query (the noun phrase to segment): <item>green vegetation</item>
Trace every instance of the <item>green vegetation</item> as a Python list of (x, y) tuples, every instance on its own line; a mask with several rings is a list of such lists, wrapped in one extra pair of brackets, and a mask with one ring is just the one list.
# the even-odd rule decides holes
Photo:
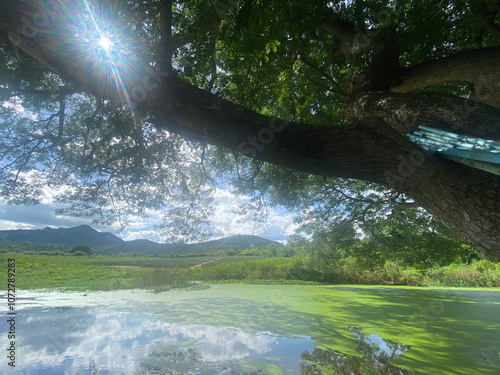
[(78, 246), (74, 246), (70, 251), (71, 254), (76, 255), (82, 255), (78, 253), (83, 253), (83, 255), (92, 255), (92, 250), (89, 246), (85, 245), (76, 245)]
[(141, 288), (157, 290), (166, 290), (174, 288), (201, 287), (197, 282), (216, 283), (298, 284), (310, 283), (335, 284), (394, 285), (456, 287), (500, 287), (500, 266), (497, 262), (484, 259), (473, 261), (469, 264), (463, 263), (453, 263), (449, 265), (420, 268), (399, 265), (395, 262), (386, 262), (381, 266), (367, 265), (352, 257), (327, 261), (312, 254), (263, 258), (249, 255), (215, 256), (154, 257), (150, 256), (105, 256), (95, 255), (89, 256), (82, 252), (67, 254), (59, 252), (32, 252), (18, 253), (0, 252), (0, 261), (5, 263), (8, 258), (15, 258), (17, 267), (16, 286), (20, 289), (60, 288), (82, 290), (103, 290)]
[(66, 244), (43, 243), (25, 242), (21, 242), (11, 241), (1, 238), (0, 241), (0, 252), (40, 252), (44, 251), (51, 252), (58, 251), (62, 253), (67, 253), (72, 247)]
[(352, 259), (341, 261), (334, 266), (322, 268), (319, 264), (313, 263), (309, 259), (300, 257), (276, 258), (257, 261), (250, 261), (239, 263), (226, 263), (186, 271), (188, 278), (206, 281), (241, 281), (255, 283), (267, 282), (272, 283), (278, 281), (284, 283), (293, 281), (312, 282), (327, 284), (394, 285), (458, 287), (500, 287), (500, 264), (484, 260), (478, 261), (469, 265), (463, 264), (456, 264), (424, 270), (418, 270), (412, 267), (402, 268), (389, 263), (376, 270), (370, 270), (362, 268)]
[(212, 251), (213, 242), (204, 250), (199, 243), (195, 248), (196, 253), (167, 255), (157, 252), (147, 255), (135, 252), (115, 255), (102, 255), (94, 248), (84, 245), (75, 246), (67, 251), (60, 251), (61, 247), (55, 247), (55, 251), (47, 251), (48, 247), (37, 248), (35, 244), (21, 244), (13, 242), (0, 243), (0, 259), (16, 258), (18, 272), (15, 285), (21, 289), (48, 288), (62, 288), (84, 290), (100, 290), (142, 288), (160, 291), (178, 288), (202, 288), (207, 283), (298, 284), (320, 283), (328, 284), (390, 285), (456, 287), (500, 287), (500, 264), (449, 237), (441, 230), (430, 232), (418, 230), (429, 222), (427, 217), (414, 212), (417, 216), (403, 224), (394, 218), (373, 220), (370, 225), (379, 227), (382, 237), (366, 236), (360, 238), (353, 225), (348, 225), (342, 221), (328, 227), (317, 223), (326, 218), (325, 212), (317, 212), (317, 221), (304, 227), (312, 232), (311, 240), (294, 235), (286, 246), (267, 245), (248, 249), (228, 249)]
[(77, 290), (111, 290), (118, 289), (135, 288), (140, 281), (143, 273), (141, 270), (137, 269), (113, 267), (94, 265), (86, 262), (94, 257), (87, 256), (49, 255), (44, 256), (27, 254), (9, 253), (5, 253), (0, 256), (2, 264), (6, 264), (8, 258), (15, 258), (16, 262), (16, 278), (15, 285), (17, 289), (32, 289), (57, 288)]
[[(163, 303), (150, 303), (148, 314), (166, 319), (175, 314), (177, 324), (238, 327), (244, 332), (266, 332), (289, 337), (312, 337), (317, 350), (310, 351), (303, 363), (312, 370), (302, 374), (409, 374), (402, 371), (387, 372), (387, 367), (380, 366), (377, 371), (359, 366), (359, 359), (366, 366), (375, 357), (367, 344), (375, 345), (382, 343), (386, 349), (399, 342), (412, 347), (405, 354), (393, 359), (390, 363), (416, 374), (446, 375), (453, 374), (461, 375), (498, 374), (498, 334), (500, 327), (500, 319), (495, 312), (500, 301), (499, 289), (487, 291), (433, 288), (362, 286), (278, 285), (213, 285), (209, 291), (181, 291), (158, 297), (154, 301), (168, 301), (167, 306)], [(139, 293), (121, 294), (115, 300), (126, 296), (140, 303), (147, 298)], [(391, 342), (360, 340), (363, 336), (367, 339), (371, 334), (375, 334)], [(318, 369), (317, 365), (324, 365), (323, 369)], [(340, 370), (337, 365), (345, 365)], [(386, 350), (385, 356), (391, 356)]]

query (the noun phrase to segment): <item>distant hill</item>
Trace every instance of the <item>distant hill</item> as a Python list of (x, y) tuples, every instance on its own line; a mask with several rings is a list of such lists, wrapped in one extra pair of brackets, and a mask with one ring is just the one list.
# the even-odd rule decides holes
[(265, 247), (271, 245), (279, 246), (282, 244), (252, 235), (237, 235), (221, 239), (208, 241), (206, 242), (187, 245), (190, 253), (208, 252), (222, 250), (243, 250), (260, 247)]
[(25, 242), (40, 243), (65, 244), (73, 246), (84, 244), (93, 247), (116, 245), (125, 242), (121, 239), (108, 232), (100, 232), (87, 225), (82, 225), (71, 228), (60, 228), (56, 229), (48, 227), (41, 230), (8, 230), (0, 231), (0, 239), (4, 239), (9, 241), (27, 243)]
[(153, 254), (157, 252), (161, 254), (169, 254), (208, 253), (221, 250), (244, 250), (257, 247), (276, 246), (281, 246), (280, 243), (265, 239), (257, 236), (249, 235), (237, 235), (226, 238), (199, 243), (191, 244), (162, 244), (152, 241), (143, 239), (130, 241), (125, 241), (114, 235), (108, 232), (100, 232), (87, 225), (82, 225), (74, 228), (60, 228), (56, 229), (48, 227), (41, 230), (6, 230), (0, 231), (0, 240), (16, 243), (23, 243), (42, 244), (39, 251), (46, 251), (48, 244), (63, 244), (71, 246), (82, 245), (87, 245), (96, 250), (110, 254), (123, 252), (126, 253)]
[(226, 238), (193, 244), (176, 243), (164, 244), (157, 243), (149, 240), (143, 240), (125, 241), (122, 243), (107, 247), (106, 253), (131, 253), (152, 254), (157, 252), (161, 254), (184, 254), (209, 253), (221, 250), (245, 250), (260, 247), (265, 247), (270, 245), (275, 246), (282, 246), (282, 244), (256, 236), (250, 235), (237, 235)]

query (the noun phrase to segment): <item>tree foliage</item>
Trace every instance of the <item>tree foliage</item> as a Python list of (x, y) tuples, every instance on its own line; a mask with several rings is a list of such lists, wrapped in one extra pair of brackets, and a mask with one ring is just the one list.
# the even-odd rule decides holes
[[(58, 192), (56, 202), (72, 215), (93, 217), (100, 222), (126, 224), (128, 217), (147, 215), (150, 210), (165, 209), (167, 213), (162, 229), (171, 239), (188, 241), (207, 236), (215, 188), (228, 186), (252, 199), (241, 210), (249, 216), (265, 212), (268, 204), (282, 205), (295, 212), (305, 231), (326, 233), (332, 243), (364, 237), (372, 249), (389, 243), (391, 248), (401, 247), (401, 237), (413, 235), (407, 254), (415, 252), (418, 244), (431, 250), (428, 237), (449, 241), (450, 234), (489, 254), (500, 256), (499, 178), (432, 156), (407, 140), (406, 134), (423, 123), (445, 130), (492, 139), (498, 139), (500, 114), (499, 77), (500, 10), (495, 1), (444, 0), (440, 1), (279, 1), (267, 0), (163, 1), (76, 1), (62, 6), (59, 2), (7, 1), (0, 6), (5, 15), (0, 24), (0, 105), (1, 127), (0, 158), (1, 196), (9, 202), (27, 204), (40, 202), (48, 186)], [(103, 34), (112, 42), (107, 48), (98, 43)]]
[(78, 246), (74, 246), (70, 251), (71, 254), (76, 255), (81, 255), (81, 253), (85, 254), (86, 255), (92, 255), (92, 250), (89, 246), (85, 245), (76, 245)]

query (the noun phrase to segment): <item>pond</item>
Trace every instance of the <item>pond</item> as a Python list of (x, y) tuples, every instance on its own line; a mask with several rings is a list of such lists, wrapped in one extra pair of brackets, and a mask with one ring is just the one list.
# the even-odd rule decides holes
[[(15, 368), (8, 366), (6, 355), (0, 364), (0, 374), (89, 374), (93, 375), (122, 374), (225, 374), (229, 375), (272, 374), (500, 374), (500, 290), (462, 289), (425, 289), (398, 287), (215, 285), (205, 290), (164, 292), (156, 294), (142, 291), (88, 292), (21, 292), (16, 303), (16, 321)], [(0, 345), (6, 353), (10, 341), (7, 337), (7, 315), (3, 312), (0, 339)]]

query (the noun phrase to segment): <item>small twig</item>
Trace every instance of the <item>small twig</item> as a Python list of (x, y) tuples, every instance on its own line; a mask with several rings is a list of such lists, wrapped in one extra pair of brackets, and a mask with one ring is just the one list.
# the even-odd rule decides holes
[(314, 70), (327, 80), (332, 83), (333, 87), (335, 87), (335, 90), (330, 90), (333, 92), (337, 94), (342, 96), (346, 96), (347, 95), (344, 89), (339, 85), (335, 79), (327, 74), (321, 69), (315, 65), (313, 64), (303, 57), (301, 57), (301, 61), (309, 67)]

